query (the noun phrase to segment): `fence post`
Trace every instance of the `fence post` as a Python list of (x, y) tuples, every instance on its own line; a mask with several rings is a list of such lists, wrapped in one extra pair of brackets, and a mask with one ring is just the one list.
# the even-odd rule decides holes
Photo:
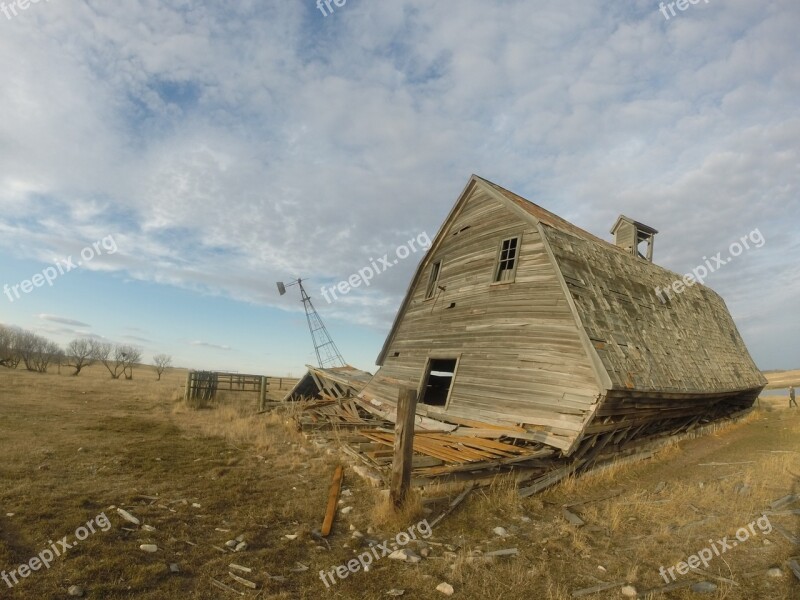
[(410, 487), (411, 479), (411, 470), (413, 458), (413, 445), (415, 418), (415, 412), (417, 401), (416, 390), (404, 387), (399, 390), (395, 428), (394, 451), (390, 487), (390, 497), (393, 504), (397, 509), (401, 508), (405, 501)]
[(184, 397), (184, 401), (188, 401), (190, 398), (190, 391), (192, 380), (192, 375), (193, 371), (190, 369), (187, 373), (186, 380)]
[(259, 410), (261, 411), (265, 410), (266, 397), (267, 389), (267, 378), (262, 375), (260, 382), (259, 405)]

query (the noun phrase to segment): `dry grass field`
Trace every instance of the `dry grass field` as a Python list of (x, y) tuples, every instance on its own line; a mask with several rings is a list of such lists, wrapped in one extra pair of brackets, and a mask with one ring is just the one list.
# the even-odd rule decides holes
[[(109, 599), (234, 598), (386, 598), (389, 590), (404, 590), (403, 598), (444, 598), (435, 588), (443, 581), (453, 585), (455, 598), (483, 598), (568, 600), (574, 591), (607, 583), (630, 582), (644, 597), (678, 599), (701, 597), (734, 600), (800, 598), (800, 584), (785, 564), (800, 551), (788, 538), (800, 535), (799, 502), (769, 514), (769, 528), (752, 528), (749, 538), (709, 561), (702, 574), (677, 575), (677, 582), (712, 581), (718, 588), (702, 595), (685, 588), (657, 595), (644, 592), (665, 585), (658, 568), (672, 566), (757, 520), (775, 499), (800, 491), (800, 411), (790, 411), (783, 397), (768, 397), (749, 417), (707, 436), (674, 444), (650, 460), (570, 480), (534, 498), (520, 500), (507, 481), (500, 480), (490, 489), (476, 491), (434, 529), (426, 550), (414, 542), (408, 547), (430, 555), (415, 565), (384, 558), (326, 588), (318, 573), (346, 563), (370, 540), (386, 541), (424, 517), (420, 503), (404, 520), (388, 516), (382, 496), (346, 468), (343, 504), (353, 510), (339, 515), (327, 543), (316, 538), (337, 457), (316, 447), (286, 424), (286, 414), (255, 415), (255, 396), (230, 394), (211, 409), (192, 411), (180, 401), (184, 372), (172, 369), (160, 383), (146, 366), (137, 370), (133, 381), (111, 380), (102, 368), (92, 367), (78, 377), (0, 370), (0, 571), (10, 572), (65, 536), (74, 542), (77, 529), (104, 512), (110, 523), (54, 559), (49, 569), (38, 569), (11, 589), (0, 579), (0, 598), (67, 598), (70, 585), (82, 586), (85, 598)], [(248, 589), (229, 576), (231, 562), (253, 570), (233, 572), (257, 584), (257, 590)], [(563, 518), (562, 505), (578, 503), (570, 509), (587, 523), (579, 528)], [(623, 598), (619, 586), (583, 598)], [(517, 548), (517, 556), (486, 559), (488, 551)], [(116, 511), (120, 506), (142, 521), (141, 527), (127, 522)], [(234, 553), (225, 545), (239, 535), (248, 547)], [(213, 587), (212, 578), (234, 588), (231, 592)], [(158, 546), (153, 554), (140, 549), (142, 543)], [(433, 504), (430, 520), (443, 509)]]

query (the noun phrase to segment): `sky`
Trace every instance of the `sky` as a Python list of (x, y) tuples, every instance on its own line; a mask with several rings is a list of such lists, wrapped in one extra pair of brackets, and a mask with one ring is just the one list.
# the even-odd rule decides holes
[[(800, 4), (795, 0), (708, 0), (677, 9), (648, 0), (583, 1), (349, 0), (328, 10), (308, 1), (189, 2), (185, 0), (43, 1), (22, 8), (6, 0), (0, 16), (0, 282), (0, 322), (31, 329), (62, 344), (84, 335), (141, 346), (146, 362), (156, 353), (169, 353), (177, 366), (296, 376), (316, 360), (297, 286), (281, 297), (275, 284), (301, 278), (346, 361), (374, 373), (374, 362), (424, 249), (418, 248), (364, 285), (328, 302), (322, 292), (412, 240), (432, 239), (472, 173), (496, 182), (605, 239), (620, 213), (656, 228), (655, 262), (683, 274), (747, 236), (764, 238), (708, 276), (705, 283), (723, 296), (757, 364), (763, 369), (800, 368), (800, 198), (800, 67)], [(40, 287), (11, 289), (38, 274)]]

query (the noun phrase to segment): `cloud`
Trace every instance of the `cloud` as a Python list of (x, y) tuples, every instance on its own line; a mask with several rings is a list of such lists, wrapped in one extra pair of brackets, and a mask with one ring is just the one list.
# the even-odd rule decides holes
[(49, 314), (42, 313), (37, 315), (38, 318), (42, 320), (53, 322), (74, 327), (88, 328), (92, 326), (88, 324), (77, 320), (72, 319)]
[(232, 350), (231, 346), (217, 344), (201, 341), (192, 341), (189, 345), (208, 348), (219, 350), (228, 351)]

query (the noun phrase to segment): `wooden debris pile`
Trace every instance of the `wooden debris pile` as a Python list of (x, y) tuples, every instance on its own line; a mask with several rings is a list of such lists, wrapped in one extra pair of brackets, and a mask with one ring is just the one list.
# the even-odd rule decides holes
[[(535, 475), (544, 473), (553, 466), (552, 459), (559, 451), (541, 444), (507, 437), (502, 428), (477, 422), (470, 426), (442, 423), (442, 428), (453, 431), (436, 431), (417, 429), (414, 434), (412, 475), (415, 485), (422, 486), (439, 481), (444, 477), (457, 477), (459, 481), (485, 478), (488, 483), (499, 471), (509, 471), (513, 467), (530, 478)], [(358, 398), (324, 398), (298, 405), (299, 410), (295, 418), (299, 429), (317, 438), (320, 442), (337, 444), (343, 452), (370, 469), (372, 475), (387, 483), (393, 459), (395, 439), (394, 423), (366, 409)]]

